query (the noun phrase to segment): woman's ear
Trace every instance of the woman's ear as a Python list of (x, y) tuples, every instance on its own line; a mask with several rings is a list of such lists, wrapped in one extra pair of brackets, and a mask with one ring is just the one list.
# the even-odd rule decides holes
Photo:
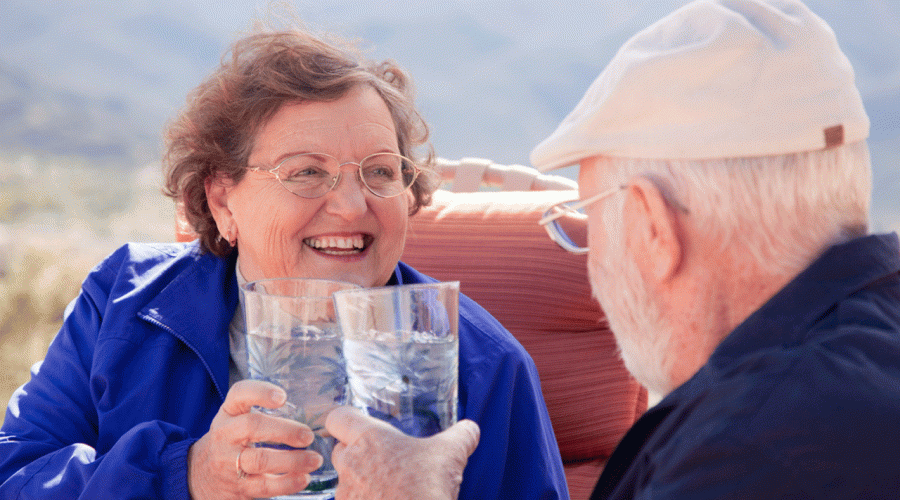
[(670, 281), (679, 271), (683, 263), (686, 235), (680, 222), (677, 209), (671, 206), (658, 184), (647, 176), (637, 176), (630, 181), (626, 196), (625, 217), (626, 244), (631, 246), (643, 277), (658, 283)]
[(232, 180), (221, 177), (210, 178), (205, 181), (205, 189), (207, 200), (211, 214), (216, 222), (220, 235), (226, 239), (230, 239), (231, 228), (234, 227), (234, 219), (228, 204), (228, 198), (234, 184)]

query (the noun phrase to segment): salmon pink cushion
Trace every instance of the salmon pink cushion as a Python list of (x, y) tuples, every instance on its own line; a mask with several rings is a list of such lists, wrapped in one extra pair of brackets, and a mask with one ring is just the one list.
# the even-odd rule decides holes
[[(646, 392), (628, 374), (617, 354), (615, 341), (599, 307), (591, 295), (586, 270), (586, 256), (570, 254), (557, 246), (537, 222), (546, 209), (556, 203), (577, 198), (576, 191), (517, 191), (460, 193), (437, 191), (432, 205), (411, 218), (403, 261), (440, 280), (459, 280), (463, 292), (493, 314), (523, 345), (533, 357), (540, 375), (543, 392), (564, 462), (606, 459), (626, 431), (646, 408)], [(583, 464), (592, 476), (583, 482), (592, 487), (601, 466)]]

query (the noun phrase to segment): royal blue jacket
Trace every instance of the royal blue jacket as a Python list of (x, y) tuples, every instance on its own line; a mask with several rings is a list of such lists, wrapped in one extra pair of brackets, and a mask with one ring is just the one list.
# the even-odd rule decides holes
[(652, 408), (628, 432), (610, 458), (591, 499), (836, 499), (900, 499), (900, 249), (896, 234), (863, 237), (831, 248), (727, 336), (698, 373)]
[[(31, 380), (15, 392), (10, 401), (0, 435), (0, 499), (189, 499), (186, 469), (188, 447), (206, 433), (229, 388), (229, 324), (239, 303), (234, 257), (222, 259), (200, 251), (196, 243), (186, 244), (129, 244), (116, 251), (89, 274), (78, 297), (67, 308), (63, 326), (49, 348), (45, 359), (33, 367)], [(493, 317), (465, 296), (460, 298), (460, 417), (474, 420), (481, 427), (481, 441), (465, 470), (460, 499), (552, 499), (568, 497), (561, 461), (533, 362), (518, 342)], [(433, 280), (400, 263), (391, 282), (408, 283)]]

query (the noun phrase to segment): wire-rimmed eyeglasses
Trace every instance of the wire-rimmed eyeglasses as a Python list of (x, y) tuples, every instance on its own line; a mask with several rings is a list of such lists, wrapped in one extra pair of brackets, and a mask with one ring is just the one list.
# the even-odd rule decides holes
[[(566, 251), (576, 254), (584, 254), (589, 251), (586, 233), (586, 224), (582, 223), (586, 220), (585, 207), (609, 197), (627, 188), (627, 184), (623, 184), (599, 193), (585, 200), (574, 200), (560, 203), (549, 208), (539, 222), (546, 230), (550, 238)], [(564, 225), (570, 225), (570, 229), (566, 230)]]
[(302, 153), (287, 157), (271, 169), (255, 167), (248, 170), (270, 173), (290, 192), (300, 197), (309, 199), (321, 197), (330, 191), (339, 183), (342, 176), (341, 167), (349, 164), (358, 165), (357, 174), (362, 184), (374, 195), (383, 198), (388, 198), (400, 195), (413, 184), (421, 170), (411, 159), (395, 153), (376, 153), (368, 156), (357, 162), (348, 162), (340, 163), (338, 159), (325, 153)]

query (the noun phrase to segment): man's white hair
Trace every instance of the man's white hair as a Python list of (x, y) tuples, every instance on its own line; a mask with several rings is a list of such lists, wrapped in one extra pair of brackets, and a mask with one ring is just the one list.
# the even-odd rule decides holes
[[(713, 241), (721, 242), (720, 251), (741, 251), (752, 257), (763, 269), (779, 274), (799, 272), (830, 244), (866, 234), (868, 230), (871, 190), (871, 168), (868, 149), (865, 140), (828, 149), (780, 155), (731, 159), (687, 160), (661, 160), (609, 158), (610, 168), (597, 169), (604, 184), (626, 183), (632, 176), (648, 174), (664, 184), (660, 187), (671, 197), (670, 202), (682, 205), (688, 210), (691, 224)], [(620, 213), (624, 199), (610, 205), (620, 209), (607, 211)], [(607, 217), (606, 224), (613, 227), (618, 225)]]

